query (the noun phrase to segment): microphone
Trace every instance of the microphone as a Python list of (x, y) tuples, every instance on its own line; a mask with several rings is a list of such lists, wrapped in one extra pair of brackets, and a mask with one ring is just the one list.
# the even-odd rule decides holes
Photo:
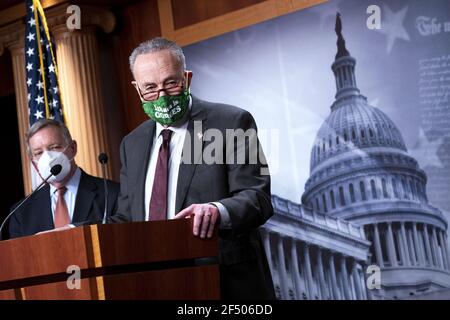
[(2, 239), (2, 231), (4, 226), (6, 222), (22, 205), (38, 191), (43, 187), (52, 176), (56, 176), (57, 175), (61, 172), (62, 168), (63, 167), (59, 164), (55, 164), (57, 165), (52, 166), (50, 170), (51, 173), (47, 176), (37, 188), (19, 203), (8, 215), (4, 220), (0, 227), (0, 239)]
[(104, 184), (105, 203), (103, 216), (102, 223), (105, 224), (106, 222), (107, 213), (108, 201), (108, 190), (106, 176), (106, 166), (108, 159), (108, 157), (106, 153), (100, 153), (98, 157), (98, 161), (100, 162), (102, 168), (102, 172)]

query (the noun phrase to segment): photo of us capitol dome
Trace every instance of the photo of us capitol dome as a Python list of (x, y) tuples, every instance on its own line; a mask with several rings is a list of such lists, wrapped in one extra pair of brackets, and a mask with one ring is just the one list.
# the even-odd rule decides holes
[(381, 110), (368, 104), (367, 98), (360, 93), (355, 76), (356, 59), (350, 55), (343, 36), (340, 14), (336, 16), (337, 51), (332, 68), (335, 78), (337, 91), (329, 114), (317, 134), (311, 153), (310, 172), (300, 204), (276, 196), (272, 198), (275, 214), (266, 224), (262, 230), (265, 248), (272, 273), (278, 299), (350, 299), (354, 300), (377, 299), (413, 299), (430, 298), (437, 299), (450, 297), (450, 262), (447, 237), (447, 222), (441, 211), (429, 204), (426, 191), (427, 177), (414, 158), (409, 154), (401, 133), (392, 120)]

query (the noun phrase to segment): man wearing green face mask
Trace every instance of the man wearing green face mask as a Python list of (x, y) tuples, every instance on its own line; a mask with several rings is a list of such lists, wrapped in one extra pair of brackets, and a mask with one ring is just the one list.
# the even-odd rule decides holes
[[(256, 130), (256, 124), (250, 113), (237, 107), (203, 101), (189, 94), (192, 72), (186, 70), (185, 57), (180, 47), (173, 42), (162, 38), (156, 38), (139, 45), (130, 55), (130, 67), (134, 77), (133, 84), (141, 100), (144, 111), (150, 118), (125, 137), (121, 144), (121, 188), (117, 213), (109, 222), (143, 221), (186, 218), (193, 216), (193, 234), (202, 238), (211, 237), (215, 228), (219, 228), (221, 287), (222, 299), (275, 299), (271, 275), (258, 229), (273, 213), (270, 190), (270, 176), (261, 174), (263, 166), (260, 160), (255, 163), (231, 163), (227, 162), (209, 163), (198, 161), (198, 151), (194, 145), (200, 145), (200, 154), (212, 140), (206, 138), (206, 131), (211, 129), (225, 137), (228, 129)], [(227, 141), (218, 152), (224, 155), (229, 151), (234, 151), (237, 147)], [(245, 144), (246, 155), (250, 148)]]

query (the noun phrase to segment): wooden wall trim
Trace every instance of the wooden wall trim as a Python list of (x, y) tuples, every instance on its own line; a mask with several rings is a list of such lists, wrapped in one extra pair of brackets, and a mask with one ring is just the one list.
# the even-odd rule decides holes
[(178, 29), (174, 29), (174, 24), (172, 6), (171, 0), (158, 0), (158, 4), (162, 37), (171, 39), (176, 42), (181, 46), (185, 46), (194, 43), (216, 36), (252, 25), (280, 16), (303, 9), (322, 3), (329, 1), (327, 0), (267, 0), (261, 3), (238, 10), (182, 28)]
[[(26, 15), (25, 1), (23, 1), (23, 3), (10, 7), (1, 11), (0, 12), (0, 26), (2, 26), (20, 19), (24, 18)], [(65, 2), (68, 2), (68, 0), (41, 0), (42, 7), (45, 9)]]

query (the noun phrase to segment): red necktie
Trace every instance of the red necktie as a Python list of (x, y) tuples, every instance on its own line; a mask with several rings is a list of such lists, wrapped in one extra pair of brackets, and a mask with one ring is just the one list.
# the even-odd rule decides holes
[(159, 150), (153, 185), (152, 192), (149, 209), (149, 220), (167, 220), (167, 200), (168, 178), (168, 162), (170, 154), (170, 140), (172, 132), (173, 131), (165, 129), (161, 133), (163, 140), (162, 144)]
[(64, 195), (67, 190), (68, 189), (64, 186), (58, 189), (57, 190), (58, 196), (55, 209), (55, 213), (54, 222), (55, 228), (61, 227), (71, 223), (66, 202), (64, 198)]

